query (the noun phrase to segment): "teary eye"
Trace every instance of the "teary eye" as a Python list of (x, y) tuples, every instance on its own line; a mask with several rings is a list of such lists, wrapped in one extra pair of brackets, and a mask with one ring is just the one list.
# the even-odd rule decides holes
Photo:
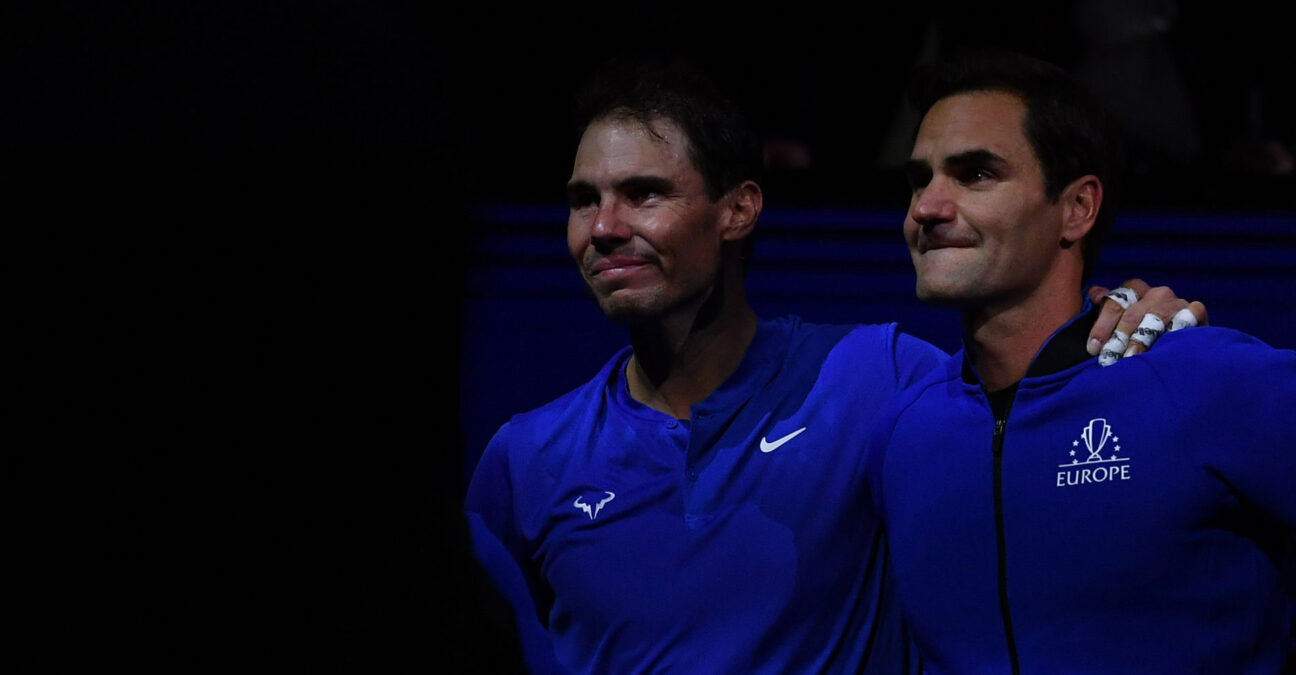
[(967, 184), (977, 183), (995, 179), (997, 174), (984, 167), (976, 166), (961, 167), (956, 174), (956, 178), (961, 182)]

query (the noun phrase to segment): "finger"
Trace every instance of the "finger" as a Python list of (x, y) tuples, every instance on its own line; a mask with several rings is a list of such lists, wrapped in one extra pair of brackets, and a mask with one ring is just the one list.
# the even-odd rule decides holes
[[(1106, 293), (1101, 310), (1092, 328), (1087, 341), (1087, 352), (1092, 355), (1099, 355), (1111, 338), (1127, 308), (1136, 303), (1139, 294), (1131, 288), (1123, 286)], [(1136, 321), (1130, 325), (1125, 327), (1124, 332), (1127, 336), (1137, 324)]]
[(1125, 357), (1138, 355), (1152, 348), (1154, 342), (1165, 332), (1198, 324), (1198, 316), (1205, 317), (1205, 306), (1198, 303), (1197, 311), (1193, 311), (1190, 304), (1177, 296), (1169, 287), (1162, 286), (1148, 289), (1138, 301), (1124, 311), (1114, 330), (1130, 334), (1131, 338), (1121, 356)]
[(1132, 278), (1124, 281), (1121, 285), (1121, 287), (1128, 288), (1134, 291), (1140, 298), (1145, 296), (1152, 288), (1148, 283), (1139, 278)]
[(1157, 339), (1166, 332), (1166, 324), (1160, 317), (1153, 313), (1147, 313), (1142, 319), (1131, 335), (1129, 344), (1124, 354), (1125, 357), (1136, 355), (1151, 348)]
[(1189, 308), (1197, 317), (1199, 326), (1206, 326), (1210, 325), (1207, 309), (1203, 303), (1199, 301), (1190, 302)]
[[(1143, 311), (1137, 303), (1124, 313), (1117, 326), (1116, 330), (1130, 335), (1130, 340), (1121, 356), (1133, 356), (1144, 352), (1151, 348), (1153, 343), (1166, 331), (1169, 319), (1163, 319), (1155, 312), (1150, 311), (1140, 314), (1136, 313)], [(1140, 341), (1134, 338), (1140, 335), (1140, 328), (1145, 328)]]
[(1114, 364), (1123, 357), (1124, 353), (1128, 347), (1129, 339), (1129, 334), (1116, 329), (1112, 334), (1110, 338), (1103, 346), (1098, 356), (1100, 365), (1107, 366)]
[[(1177, 299), (1168, 287), (1151, 288), (1140, 279), (1134, 278), (1125, 281), (1121, 287), (1108, 294), (1108, 299), (1092, 329), (1087, 347), (1091, 354), (1095, 352), (1095, 342), (1106, 339), (1098, 353), (1100, 364), (1104, 366), (1113, 364), (1121, 358), (1141, 353), (1151, 346), (1151, 342), (1136, 342), (1131, 340), (1146, 315), (1158, 308), (1164, 312), (1168, 302), (1178, 302), (1180, 307), (1186, 303)], [(1162, 321), (1170, 320), (1168, 315)]]
[(1109, 292), (1105, 297), (1110, 300), (1120, 305), (1123, 309), (1127, 309), (1138, 301), (1141, 295), (1138, 291), (1126, 286), (1122, 286)]
[(1169, 330), (1174, 331), (1189, 327), (1201, 325), (1208, 325), (1208, 318), (1205, 306), (1199, 302), (1193, 302), (1176, 313), (1172, 318), (1171, 326)]
[[(1196, 325), (1210, 325), (1210, 318), (1207, 314), (1207, 306), (1198, 302), (1192, 302), (1186, 307), (1175, 313), (1171, 329), (1176, 330)], [(1174, 324), (1178, 324), (1178, 328), (1175, 328)]]
[(1117, 325), (1118, 329), (1132, 333), (1149, 313), (1154, 314), (1168, 325), (1176, 312), (1188, 306), (1188, 302), (1176, 296), (1173, 290), (1164, 286), (1149, 289), (1140, 296), (1139, 300), (1126, 309)]
[(1087, 291), (1087, 295), (1091, 303), (1095, 305), (1098, 305), (1102, 303), (1105, 297), (1111, 290), (1101, 286), (1091, 286)]
[[(1143, 317), (1147, 312), (1146, 308), (1152, 304), (1145, 297), (1125, 306), (1117, 318), (1111, 339), (1104, 345), (1099, 359), (1102, 366), (1110, 365), (1125, 356), (1134, 355), (1144, 350), (1146, 346), (1139, 343), (1132, 342), (1131, 338), (1137, 329)], [(1151, 289), (1145, 289), (1145, 294), (1152, 293)], [(1130, 283), (1139, 280), (1132, 280), (1125, 283)]]
[(1176, 313), (1172, 319), (1170, 331), (1177, 331), (1186, 328), (1197, 326), (1197, 320), (1195, 315), (1186, 307)]

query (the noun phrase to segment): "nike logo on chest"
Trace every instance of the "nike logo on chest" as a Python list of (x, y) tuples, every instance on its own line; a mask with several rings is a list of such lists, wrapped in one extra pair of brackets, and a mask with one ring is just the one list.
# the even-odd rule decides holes
[(773, 441), (769, 441), (763, 436), (760, 441), (760, 449), (762, 453), (769, 453), (774, 451), (806, 430), (806, 426), (799, 429)]

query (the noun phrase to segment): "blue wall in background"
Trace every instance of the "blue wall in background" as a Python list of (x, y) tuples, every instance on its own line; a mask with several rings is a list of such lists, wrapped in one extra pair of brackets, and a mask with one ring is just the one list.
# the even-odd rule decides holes
[[(466, 452), (465, 479), (494, 431), (511, 415), (540, 405), (586, 381), (628, 338), (624, 328), (606, 321), (587, 293), (567, 253), (564, 233), (567, 211), (562, 207), (498, 204), (477, 207), (471, 211), (473, 234), (467, 252), (461, 329), (460, 416)], [(902, 329), (952, 352), (959, 347), (958, 324), (953, 312), (923, 306), (913, 297), (913, 271), (899, 230), (904, 214), (898, 211), (835, 209), (766, 209), (758, 225), (756, 249), (748, 280), (749, 299), (761, 315), (794, 313), (809, 321), (830, 323), (898, 321)], [(1277, 347), (1296, 349), (1296, 214), (1213, 214), (1132, 212), (1119, 218), (1093, 281), (1111, 287), (1134, 275), (1154, 285), (1168, 285), (1184, 298), (1205, 302), (1213, 325), (1242, 329)]]

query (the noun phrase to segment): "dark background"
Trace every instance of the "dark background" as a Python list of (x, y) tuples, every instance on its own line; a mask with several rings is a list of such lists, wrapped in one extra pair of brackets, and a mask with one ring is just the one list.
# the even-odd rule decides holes
[[(812, 158), (808, 167), (775, 167), (766, 184), (769, 276), (754, 279), (759, 289), (806, 277), (800, 294), (764, 295), (765, 308), (803, 307), (809, 318), (854, 320), (925, 319), (890, 279), (879, 307), (861, 305), (866, 288), (822, 302), (821, 288), (857, 285), (852, 258), (833, 259), (827, 276), (805, 277), (807, 262), (842, 248), (881, 246), (904, 197), (903, 184), (882, 158), (906, 127), (898, 108), (905, 72), (929, 49), (985, 44), (1023, 49), (1072, 68), (1095, 62), (1077, 22), (1066, 3), (1047, 11), (1000, 3), (833, 15), (806, 8), (708, 14), (686, 5), (543, 8), (451, 8), (411, 2), (117, 3), (111, 8), (56, 2), (5, 9), (2, 181), (15, 305), (11, 465), (23, 594), (22, 633), (36, 670), (72, 659), (150, 670), (205, 670), (257, 664), (311, 671), (510, 670), (518, 663), (503, 611), (470, 560), (459, 512), (464, 479), (489, 431), (509, 415), (553, 397), (584, 379), (623, 339), (584, 299), (561, 258), (562, 191), (575, 141), (567, 123), (567, 101), (588, 71), (615, 52), (665, 46), (712, 68), (770, 138), (794, 141)], [(1140, 53), (1172, 54), (1187, 107), (1160, 91), (1132, 109), (1161, 111), (1159, 128), (1137, 152), (1131, 213), (1143, 217), (1129, 248), (1151, 253), (1112, 266), (1206, 299), (1218, 323), (1246, 327), (1269, 296), (1279, 305), (1269, 340), (1293, 348), (1293, 178), (1256, 159), (1267, 141), (1290, 153), (1295, 145), (1284, 23), (1246, 3), (1181, 3), (1163, 38)], [(1223, 248), (1238, 256), (1213, 272), (1246, 282), (1242, 289), (1209, 297), (1214, 282), (1183, 273)], [(889, 278), (903, 275), (905, 260), (869, 252)], [(1158, 260), (1161, 245), (1197, 255)], [(808, 241), (830, 249), (787, 254)], [(1175, 240), (1179, 214), (1192, 238)]]

